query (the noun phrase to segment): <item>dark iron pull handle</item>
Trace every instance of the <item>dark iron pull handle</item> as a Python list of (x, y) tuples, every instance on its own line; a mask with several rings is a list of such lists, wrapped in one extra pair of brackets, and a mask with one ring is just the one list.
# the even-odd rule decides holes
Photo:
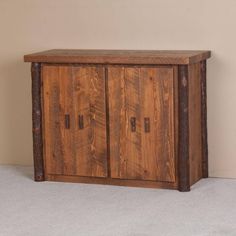
[(150, 118), (146, 117), (144, 119), (144, 129), (146, 133), (150, 132)]
[(135, 117), (131, 117), (130, 120), (131, 128), (131, 132), (135, 132), (136, 130), (136, 118)]
[(70, 115), (69, 114), (65, 114), (65, 127), (66, 129), (70, 129)]
[(84, 122), (83, 115), (79, 115), (78, 118), (78, 123), (79, 129), (83, 129), (84, 127)]

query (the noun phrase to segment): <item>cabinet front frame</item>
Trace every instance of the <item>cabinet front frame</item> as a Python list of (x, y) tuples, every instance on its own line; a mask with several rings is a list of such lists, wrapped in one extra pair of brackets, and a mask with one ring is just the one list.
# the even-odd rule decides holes
[[(35, 176), (35, 180), (38, 181), (50, 180), (55, 181), (82, 182), (80, 183), (93, 183), (113, 185), (130, 186), (134, 186), (160, 188), (178, 189), (179, 182), (178, 175), (178, 111), (178, 65), (152, 65), (140, 64), (134, 65), (126, 64), (92, 64), (88, 63), (84, 64), (76, 63), (32, 63), (32, 68), (36, 68), (34, 72), (32, 71), (32, 79), (33, 81), (36, 77), (40, 77), (42, 66), (47, 65), (60, 66), (92, 66), (101, 67), (105, 68), (105, 75), (109, 66), (138, 67), (147, 67), (145, 68), (154, 67), (173, 67), (174, 71), (174, 96), (175, 104), (174, 108), (175, 124), (175, 167), (176, 182), (166, 182), (146, 180), (117, 179), (112, 179), (110, 176), (110, 167), (108, 164), (108, 175), (106, 178), (92, 177), (81, 176), (67, 175), (58, 175), (46, 173), (45, 170), (44, 157), (45, 159), (44, 148), (44, 144), (45, 139), (43, 134), (44, 124), (42, 116), (43, 106), (42, 81), (41, 79), (36, 82), (40, 84), (40, 90), (38, 94), (36, 94), (32, 89), (33, 101), (37, 99), (37, 95), (40, 95), (41, 116), (41, 120), (37, 122), (41, 123), (41, 134), (38, 135), (42, 137), (42, 144), (40, 145), (34, 141), (34, 155)], [(35, 155), (35, 153), (40, 149), (42, 150), (42, 154)], [(41, 174), (39, 172), (40, 168), (42, 169)], [(105, 81), (107, 87), (107, 77)], [(38, 174), (40, 174), (40, 178), (37, 178)], [(109, 149), (108, 151), (108, 159), (109, 157)], [(109, 138), (109, 132), (107, 136)], [(42, 160), (41, 162), (36, 160)], [(34, 101), (33, 104), (34, 107)]]

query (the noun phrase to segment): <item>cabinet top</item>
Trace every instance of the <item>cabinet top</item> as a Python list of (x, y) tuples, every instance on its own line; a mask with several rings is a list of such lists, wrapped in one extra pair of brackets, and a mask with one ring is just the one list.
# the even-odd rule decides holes
[(171, 50), (96, 50), (74, 49), (55, 49), (27, 55), (24, 56), (24, 61), (27, 62), (57, 63), (83, 63), (106, 64), (183, 64), (181, 65), (195, 63), (200, 61), (205, 60), (211, 56), (211, 52), (209, 51)]

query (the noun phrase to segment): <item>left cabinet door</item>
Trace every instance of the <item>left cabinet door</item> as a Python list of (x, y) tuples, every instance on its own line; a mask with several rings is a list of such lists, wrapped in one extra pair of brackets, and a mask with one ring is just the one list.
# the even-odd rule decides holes
[(107, 177), (107, 148), (106, 125), (105, 84), (105, 71), (103, 67), (87, 66), (43, 65), (42, 67), (43, 95), (42, 93), (43, 115), (44, 145), (44, 161), (46, 174), (69, 175), (103, 177)]

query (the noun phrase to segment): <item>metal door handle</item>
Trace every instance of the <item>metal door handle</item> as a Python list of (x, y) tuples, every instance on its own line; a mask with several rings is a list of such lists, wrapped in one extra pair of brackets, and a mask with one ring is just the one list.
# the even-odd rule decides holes
[(136, 118), (135, 117), (131, 117), (130, 120), (131, 128), (131, 132), (135, 132), (136, 130)]
[(69, 114), (65, 114), (65, 127), (66, 129), (70, 129), (70, 115)]
[(150, 132), (150, 118), (146, 117), (144, 119), (144, 129), (146, 133)]
[(83, 129), (84, 128), (84, 124), (83, 115), (79, 115), (78, 118), (78, 123), (79, 129)]

